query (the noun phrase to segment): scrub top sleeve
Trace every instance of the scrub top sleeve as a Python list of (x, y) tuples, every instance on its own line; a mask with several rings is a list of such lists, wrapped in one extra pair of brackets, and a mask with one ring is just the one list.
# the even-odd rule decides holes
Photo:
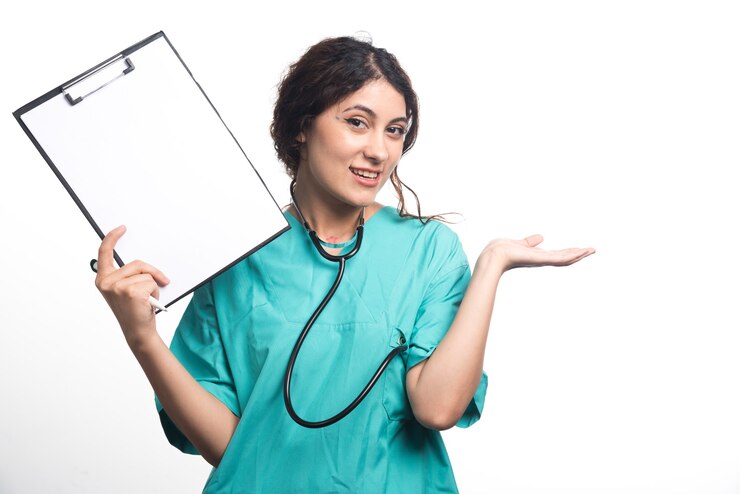
[[(208, 283), (195, 291), (173, 337), (170, 347), (171, 351), (196, 381), (228, 407), (237, 416), (241, 416), (231, 372), (224, 349), (213, 302), (212, 286)], [(177, 428), (163, 409), (161, 403), (155, 398), (163, 429), (170, 443), (185, 453), (199, 454), (190, 442)]]
[(450, 327), (458, 310), (470, 278), (469, 268), (466, 264), (458, 266), (444, 274), (429, 287), (419, 308), (409, 343), (409, 348), (407, 358), (407, 368), (411, 368), (431, 355)]
[(488, 385), (488, 375), (483, 371), (479, 384), (473, 397), (463, 415), (457, 423), (456, 426), (462, 428), (466, 428), (472, 425), (480, 419), (484, 404)]
[[(407, 356), (407, 370), (429, 357), (450, 328), (469, 283), (471, 275), (467, 260), (457, 237), (453, 232), (449, 257), (444, 260), (438, 274), (428, 287), (422, 301), (411, 336)], [(472, 400), (456, 426), (467, 427), (479, 420), (482, 411), (487, 389), (487, 375), (483, 373), (480, 382)]]

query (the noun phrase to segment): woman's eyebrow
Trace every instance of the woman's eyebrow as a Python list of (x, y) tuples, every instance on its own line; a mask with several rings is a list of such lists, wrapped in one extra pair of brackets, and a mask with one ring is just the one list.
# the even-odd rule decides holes
[[(361, 104), (357, 104), (343, 110), (342, 113), (346, 113), (347, 111), (354, 110), (359, 110), (367, 113), (370, 117), (375, 118), (377, 117), (377, 114), (371, 109)], [(394, 123), (399, 122), (408, 123), (408, 118), (404, 117), (397, 117), (393, 119), (388, 123)]]

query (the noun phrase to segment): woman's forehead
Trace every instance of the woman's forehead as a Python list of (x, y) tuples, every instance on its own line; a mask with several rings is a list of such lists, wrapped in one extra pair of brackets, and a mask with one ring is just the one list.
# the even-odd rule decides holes
[(354, 110), (363, 111), (372, 115), (391, 119), (406, 118), (406, 105), (404, 96), (383, 78), (369, 82), (356, 91), (347, 96), (335, 105), (335, 111), (342, 112)]

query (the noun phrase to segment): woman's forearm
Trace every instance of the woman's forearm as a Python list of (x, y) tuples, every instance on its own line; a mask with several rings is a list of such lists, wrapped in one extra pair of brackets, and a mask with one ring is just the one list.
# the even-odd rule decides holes
[(503, 272), (501, 265), (493, 258), (484, 254), (479, 259), (457, 314), (448, 332), (430, 357), (410, 370), (407, 375), (407, 388), (412, 408), (417, 419), (425, 426), (440, 430), (452, 427), (460, 419), (475, 393), (481, 379), (485, 349), (498, 282)]
[(543, 250), (538, 247), (543, 240), (542, 235), (533, 235), (521, 240), (500, 239), (490, 242), (479, 257), (466, 293), (449, 331), (429, 358), (407, 372), (407, 391), (414, 414), (421, 423), (434, 429), (445, 429), (453, 426), (463, 414), (474, 394), (481, 377), (484, 354), (497, 287), (503, 273), (515, 267), (568, 266), (596, 253), (593, 248), (570, 248), (558, 250)]
[(218, 465), (238, 423), (238, 418), (218, 399), (201, 386), (179, 362), (155, 331), (148, 339), (130, 345), (135, 356), (141, 366), (165, 411), (176, 426), (190, 441), (204, 458), (214, 467)]

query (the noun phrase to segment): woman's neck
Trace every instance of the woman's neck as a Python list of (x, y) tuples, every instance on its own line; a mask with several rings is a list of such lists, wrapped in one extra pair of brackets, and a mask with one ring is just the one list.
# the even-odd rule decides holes
[(363, 208), (349, 205), (336, 200), (332, 197), (312, 193), (297, 183), (293, 192), (297, 206), (291, 205), (290, 212), (302, 222), (307, 222), (310, 228), (315, 231), (321, 240), (330, 243), (340, 243), (348, 241), (354, 236)]

